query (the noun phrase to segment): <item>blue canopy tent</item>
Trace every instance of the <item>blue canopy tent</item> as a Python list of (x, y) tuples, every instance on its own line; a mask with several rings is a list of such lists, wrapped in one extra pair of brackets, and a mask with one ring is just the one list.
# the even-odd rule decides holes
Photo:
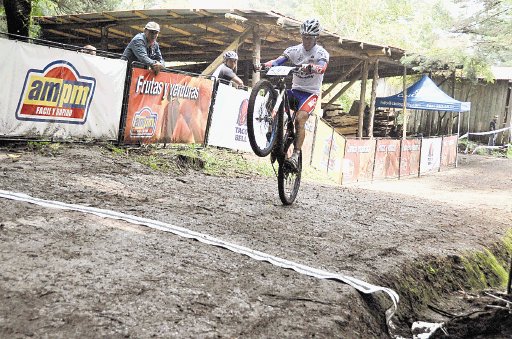
[[(406, 89), (407, 96), (406, 109), (446, 111), (455, 112), (465, 112), (470, 110), (470, 102), (462, 102), (452, 98), (444, 92), (426, 75), (425, 75), (418, 81)], [(392, 96), (376, 98), (376, 107), (403, 108), (403, 91), (397, 94)]]
[[(449, 96), (436, 85), (426, 74), (421, 79), (406, 89), (407, 96), (406, 105), (406, 109), (424, 110), (456, 112), (459, 112), (457, 134), (460, 134), (460, 113), (470, 111), (471, 102), (461, 102)], [(403, 108), (404, 102), (404, 96), (403, 91), (395, 95), (386, 97), (380, 97), (376, 98), (375, 108), (376, 107)], [(404, 129), (404, 139), (407, 128), (405, 124)], [(406, 124), (406, 120), (403, 123)]]
[[(441, 111), (458, 112), (458, 113), (470, 111), (471, 102), (461, 102), (449, 96), (436, 85), (426, 74), (421, 79), (406, 89), (407, 96), (406, 105), (406, 109), (425, 110)], [(403, 108), (404, 99), (403, 92), (401, 92), (395, 95), (386, 97), (377, 97), (375, 107)], [(460, 116), (458, 122), (458, 132), (460, 129)], [(406, 126), (404, 126), (404, 131), (406, 131)]]

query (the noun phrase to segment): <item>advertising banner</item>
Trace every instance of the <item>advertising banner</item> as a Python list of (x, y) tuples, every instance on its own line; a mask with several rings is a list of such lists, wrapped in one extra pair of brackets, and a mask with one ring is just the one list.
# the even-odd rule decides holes
[(316, 169), (327, 172), (328, 168), (329, 160), (329, 156), (331, 148), (333, 135), (333, 128), (331, 127), (322, 120), (318, 118), (316, 130), (315, 141), (313, 148), (311, 164)]
[(305, 125), (305, 136), (302, 148), (302, 152), (303, 166), (311, 164), (313, 149), (313, 145), (314, 141), (317, 122), (317, 116), (313, 114), (308, 119)]
[(429, 172), (438, 171), (440, 168), (440, 160), (441, 152), (442, 138), (429, 138), (422, 140), (421, 149), (420, 170), (420, 174), (424, 174)]
[(455, 166), (456, 161), (457, 149), (458, 138), (457, 134), (452, 136), (447, 136), (442, 138), (442, 143), (441, 164), (441, 168), (451, 166)]
[[(247, 114), (248, 100), (250, 92), (233, 87), (219, 82), (214, 105), (208, 135), (208, 144), (214, 146), (224, 147), (226, 148), (248, 152), (252, 152), (247, 133)], [(266, 131), (260, 131), (260, 128), (255, 130), (262, 133), (262, 138), (265, 137)]]
[(210, 79), (179, 73), (160, 72), (157, 76), (145, 69), (133, 68), (128, 103), (126, 122), (124, 132), (124, 144), (179, 143), (204, 143), (209, 111), (211, 103), (214, 82)]
[(332, 142), (327, 169), (328, 176), (341, 185), (342, 180), (342, 176), (343, 160), (345, 149), (345, 145), (346, 141), (344, 137), (335, 131), (334, 130), (332, 137)]
[(420, 159), (421, 143), (421, 139), (409, 139), (401, 141), (400, 167), (400, 176), (403, 177), (403, 176), (418, 175), (419, 171)]
[(375, 157), (375, 162), (373, 176), (374, 179), (392, 178), (397, 178), (399, 175), (400, 145), (400, 140), (381, 139), (377, 141)]
[(372, 179), (376, 140), (368, 140), (346, 139), (345, 155), (343, 165), (343, 175), (342, 182), (347, 183), (361, 181), (367, 181)]
[(0, 57), (2, 64), (0, 75), (3, 80), (2, 92), (0, 96), (0, 136), (14, 136), (18, 137), (86, 140), (91, 139), (116, 140), (118, 135), (127, 65), (125, 61), (95, 56), (83, 53), (4, 39), (0, 39)]

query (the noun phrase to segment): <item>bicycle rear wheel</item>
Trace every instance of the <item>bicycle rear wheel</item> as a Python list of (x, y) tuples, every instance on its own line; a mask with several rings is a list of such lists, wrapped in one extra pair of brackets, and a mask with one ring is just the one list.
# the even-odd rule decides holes
[(261, 157), (267, 156), (271, 151), (277, 140), (277, 129), (278, 117), (277, 112), (272, 112), (277, 101), (277, 93), (272, 84), (268, 80), (264, 79), (255, 84), (252, 90), (249, 98), (247, 116), (247, 124), (248, 136), (251, 147), (255, 154)]
[[(286, 131), (285, 135), (282, 155), (284, 157), (279, 161), (278, 176), (278, 185), (279, 197), (284, 205), (291, 205), (295, 200), (299, 190), (301, 178), (302, 164), (302, 152), (299, 157), (297, 169), (293, 168), (285, 159), (287, 155), (293, 150), (293, 138), (289, 137), (291, 131)], [(288, 124), (284, 125), (288, 127)]]

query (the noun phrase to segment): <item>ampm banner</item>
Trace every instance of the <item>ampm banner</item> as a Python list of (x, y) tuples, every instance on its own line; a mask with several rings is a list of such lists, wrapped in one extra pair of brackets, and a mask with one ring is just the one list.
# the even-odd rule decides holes
[(42, 70), (34, 69), (30, 69), (27, 73), (16, 111), (16, 118), (20, 120), (37, 121), (51, 121), (65, 123), (85, 124), (96, 85), (96, 79), (85, 76), (81, 76), (76, 69), (70, 62), (63, 60), (57, 60), (49, 64)]
[(0, 50), (2, 89), (0, 93), (0, 137), (8, 137), (65, 140), (117, 140), (121, 114), (127, 63), (123, 60), (106, 58), (73, 51), (9, 40), (0, 38)]
[(124, 133), (124, 143), (128, 144), (139, 143), (143, 144), (158, 143), (204, 143), (207, 124), (213, 89), (214, 80), (180, 73), (161, 72), (156, 76), (148, 70), (139, 68), (133, 68), (128, 103), (128, 109)]

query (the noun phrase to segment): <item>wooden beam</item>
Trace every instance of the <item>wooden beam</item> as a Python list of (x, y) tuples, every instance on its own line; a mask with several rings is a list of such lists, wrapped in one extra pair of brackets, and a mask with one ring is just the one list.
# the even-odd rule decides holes
[(361, 75), (361, 73), (359, 73), (351, 78), (351, 80), (334, 96), (325, 104), (325, 108), (329, 106), (351, 87), (356, 81), (360, 79)]
[(347, 77), (363, 62), (361, 61), (359, 61), (351, 67), (348, 71), (343, 74), (327, 89), (322, 93), (322, 97), (324, 97), (334, 89), (339, 83), (344, 82)]
[(212, 73), (223, 61), (223, 52), (227, 51), (230, 50), (234, 50), (238, 48), (245, 40), (248, 35), (253, 32), (253, 27), (249, 27), (240, 35), (227, 47), (226, 47), (222, 53), (220, 53), (217, 57), (201, 74), (204, 75), (208, 75)]

